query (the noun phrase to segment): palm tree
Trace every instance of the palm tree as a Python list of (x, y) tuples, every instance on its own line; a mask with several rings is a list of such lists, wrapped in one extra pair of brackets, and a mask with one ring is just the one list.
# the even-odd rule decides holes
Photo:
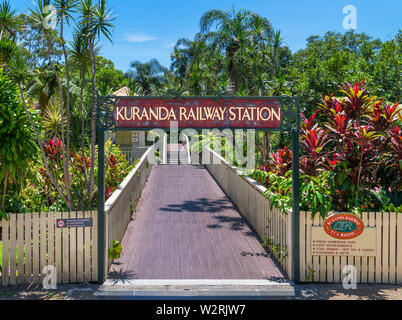
[(272, 41), (272, 49), (273, 47), (271, 59), (272, 59), (272, 79), (274, 80), (277, 76), (279, 72), (278, 59), (278, 50), (282, 44), (283, 43), (283, 39), (281, 37), (281, 33), (279, 30), (275, 32)]
[(249, 44), (249, 52), (245, 55), (250, 59), (255, 59), (252, 63), (254, 67), (254, 73), (257, 77), (256, 86), (258, 87), (253, 90), (256, 94), (257, 90), (260, 95), (267, 95), (266, 88), (264, 79), (264, 75), (267, 69), (266, 60), (269, 47), (272, 42), (273, 33), (273, 29), (269, 21), (265, 18), (258, 15), (254, 13), (251, 13), (252, 17), (251, 22), (251, 32), (252, 40)]
[(180, 46), (181, 54), (180, 60), (182, 65), (186, 64), (186, 69), (185, 78), (181, 81), (183, 89), (191, 89), (193, 95), (202, 95), (210, 93), (212, 91), (217, 91), (221, 90), (217, 86), (218, 78), (226, 74), (227, 76), (225, 65), (226, 62), (225, 57), (219, 50), (208, 45), (201, 35), (197, 34), (194, 41), (184, 43)]
[(149, 62), (143, 63), (139, 61), (135, 61), (131, 62), (131, 70), (126, 75), (133, 81), (141, 85), (144, 91), (149, 94), (152, 92), (152, 88), (155, 87), (157, 90), (161, 85), (164, 78), (164, 74), (167, 69), (160, 64), (157, 59), (151, 59)]
[(103, 35), (112, 43), (111, 32), (114, 27), (112, 23), (114, 19), (112, 10), (107, 7), (106, 0), (98, 0), (97, 4), (93, 5), (91, 0), (82, 0), (80, 6), (81, 16), (81, 20), (80, 22), (83, 27), (90, 52), (90, 65), (92, 81), (91, 122), (91, 165), (88, 192), (89, 195), (94, 188), (95, 182), (95, 156), (96, 134), (96, 119), (97, 97), (97, 92), (95, 80), (96, 70), (96, 40), (100, 38)]
[[(65, 67), (67, 84), (66, 93), (66, 129), (67, 133), (66, 150), (67, 157), (66, 158), (66, 165), (68, 169), (69, 164), (70, 158), (69, 156), (70, 152), (70, 92), (70, 76), (68, 58), (64, 36), (64, 21), (69, 25), (72, 15), (76, 11), (78, 0), (55, 0), (54, 4), (57, 11), (57, 16), (60, 23), (60, 39), (64, 56), (65, 62)], [(66, 179), (66, 184), (69, 185), (69, 178), (67, 175)], [(62, 135), (62, 141), (64, 138)]]
[[(83, 25), (78, 25), (73, 36), (73, 40), (70, 42), (70, 46), (68, 50), (70, 58), (69, 59), (69, 63), (71, 67), (77, 70), (80, 70), (80, 79), (81, 83), (80, 90), (80, 104), (81, 126), (81, 150), (82, 154), (85, 154), (85, 120), (87, 113), (85, 109), (84, 102), (84, 91), (85, 87), (88, 87), (86, 77), (89, 73), (91, 66), (91, 55), (87, 40), (85, 35), (85, 31), (82, 26)], [(84, 175), (86, 186), (90, 185), (89, 184), (87, 169), (86, 164), (85, 157), (82, 157), (83, 161)], [(95, 54), (98, 54), (98, 49), (96, 47)]]
[[(201, 34), (207, 43), (221, 51), (225, 51), (228, 61), (227, 69), (231, 80), (234, 84), (235, 91), (239, 90), (239, 75), (238, 70), (239, 68), (236, 64), (236, 54), (249, 38), (250, 34), (250, 27), (252, 19), (252, 15), (250, 11), (246, 10), (241, 10), (237, 12), (233, 8), (228, 12), (221, 10), (209, 10), (201, 17), (200, 24)], [(215, 25), (215, 30), (211, 32), (211, 30)]]
[(184, 79), (187, 77), (191, 60), (193, 56), (193, 51), (192, 53), (193, 46), (193, 42), (189, 40), (184, 38), (180, 38), (176, 43), (173, 49), (171, 56), (171, 65), (170, 69), (175, 75), (179, 80), (182, 88), (184, 83)]
[(42, 113), (45, 110), (53, 96), (57, 93), (57, 81), (56, 77), (54, 73), (51, 69), (47, 68), (43, 68), (35, 70), (35, 73), (27, 91), (26, 94), (29, 97), (35, 97), (38, 101), (39, 107)]
[[(30, 20), (38, 29), (43, 34), (47, 47), (47, 51), (49, 63), (56, 77), (58, 85), (61, 114), (64, 114), (64, 102), (63, 89), (60, 77), (51, 56), (51, 52), (53, 51), (53, 42), (52, 38), (56, 36), (51, 28), (46, 27), (46, 23), (48, 20), (49, 14), (45, 8), (50, 5), (50, 0), (37, 0), (37, 3), (34, 3), (34, 8), (30, 8)], [(71, 210), (73, 208), (73, 204), (71, 192), (69, 187), (70, 183), (69, 182), (70, 180), (68, 168), (69, 160), (69, 134), (67, 136), (67, 146), (65, 142), (65, 128), (62, 122), (61, 131), (62, 148), (63, 168), (66, 186), (67, 204)], [(69, 113), (67, 115), (67, 123), (68, 128), (67, 132), (69, 133)], [(67, 88), (67, 99), (69, 102), (69, 88)]]
[(3, 37), (4, 31), (5, 31), (9, 33), (11, 37), (15, 37), (16, 35), (16, 30), (18, 30), (19, 25), (17, 16), (16, 15), (16, 11), (11, 9), (11, 6), (9, 1), (3, 1), (1, 5), (0, 6), (0, 41)]
[(46, 107), (43, 112), (42, 121), (44, 130), (46, 133), (47, 137), (51, 138), (60, 136), (61, 132), (61, 127), (66, 125), (67, 120), (66, 115), (61, 114), (60, 105), (58, 102), (53, 100), (54, 101), (50, 101)]
[(9, 39), (3, 38), (1, 39), (0, 40), (0, 67), (3, 67), (3, 65), (7, 65), (9, 61), (13, 58), (16, 53), (18, 47), (16, 42), (15, 39)]

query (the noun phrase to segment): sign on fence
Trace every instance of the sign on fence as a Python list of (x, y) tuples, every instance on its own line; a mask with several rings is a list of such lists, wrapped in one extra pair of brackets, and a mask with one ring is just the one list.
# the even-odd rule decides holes
[(376, 256), (376, 227), (365, 228), (363, 221), (355, 215), (349, 214), (333, 214), (325, 219), (323, 226), (312, 226), (312, 241), (311, 245), (312, 251), (312, 255), (323, 256), (363, 256), (372, 257)]
[(92, 227), (93, 225), (93, 219), (91, 218), (82, 218), (78, 219), (58, 219), (57, 222), (57, 228), (73, 228), (88, 227)]
[(376, 256), (376, 227), (369, 228), (365, 228), (364, 232), (359, 236), (353, 239), (346, 240), (336, 239), (328, 235), (321, 226), (318, 227), (312, 226), (312, 254), (319, 256), (365, 256), (372, 257)]
[[(2, 232), (0, 240), (3, 249), (0, 263), (1, 267), (0, 282), (4, 286), (28, 283), (54, 283), (76, 283), (94, 281), (98, 280), (97, 255), (98, 251), (97, 230), (98, 222), (97, 211), (87, 211), (85, 212), (57, 212), (25, 213), (9, 214), (9, 220), (0, 221)], [(83, 225), (88, 227), (76, 228)], [(58, 281), (53, 281), (55, 276)]]
[(362, 234), (364, 230), (364, 225), (361, 219), (354, 215), (348, 214), (333, 214), (325, 219), (324, 224), (324, 229), (327, 234), (332, 237), (336, 239), (346, 240), (355, 238)]

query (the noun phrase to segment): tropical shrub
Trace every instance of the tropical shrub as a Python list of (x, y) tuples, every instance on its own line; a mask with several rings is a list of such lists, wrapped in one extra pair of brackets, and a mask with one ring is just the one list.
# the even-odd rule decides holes
[[(68, 210), (68, 206), (49, 182), (49, 178), (46, 171), (41, 164), (37, 164), (31, 162), (26, 171), (26, 176), (21, 188), (11, 190), (12, 199), (7, 209), (8, 212), (62, 211)], [(79, 210), (90, 210), (96, 208), (97, 204), (97, 186), (91, 192), (90, 201), (86, 202), (86, 197), (82, 196), (88, 187), (85, 182), (85, 175), (88, 174), (91, 162), (90, 151), (88, 147), (84, 152), (84, 159), (81, 151), (72, 150), (69, 172), (69, 187), (71, 191), (74, 206)], [(105, 177), (105, 199), (109, 198), (123, 180), (136, 164), (134, 162), (131, 166), (122, 152), (110, 140), (105, 143), (105, 149), (107, 153), (105, 161), (106, 176)], [(62, 142), (58, 137), (54, 137), (44, 142), (44, 148), (48, 161), (48, 168), (59, 184), (65, 184), (62, 162)], [(95, 167), (97, 169), (97, 156)], [(97, 178), (97, 170), (94, 177)]]
[[(18, 179), (22, 179), (25, 170), (29, 162), (36, 158), (37, 152), (34, 135), (27, 116), (23, 107), (19, 100), (17, 88), (0, 71), (0, 184), (2, 192), (0, 211), (4, 212), (6, 207), (6, 200), (7, 192), (13, 183)], [(30, 110), (32, 118), (37, 119), (36, 110)]]
[(105, 197), (106, 201), (109, 198), (126, 176), (136, 164), (136, 161), (130, 166), (125, 156), (117, 146), (112, 144), (111, 140), (108, 140), (105, 145), (105, 150), (109, 150), (106, 156), (106, 165), (107, 169), (105, 179)]
[[(356, 82), (352, 85), (348, 83), (340, 85), (340, 98), (335, 98), (333, 94), (322, 97), (322, 101), (317, 110), (309, 117), (302, 116), (300, 141), (302, 148), (300, 160), (301, 182), (301, 208), (325, 216), (328, 211), (362, 211), (389, 210), (391, 203), (387, 194), (402, 192), (402, 155), (401, 110), (399, 103), (391, 104), (369, 95), (366, 81)], [(273, 153), (268, 161), (260, 169), (253, 173), (253, 177), (268, 188), (267, 194), (273, 203), (286, 211), (291, 207), (291, 156), (287, 150), (281, 148), (277, 153)], [(398, 203), (393, 203), (391, 207), (397, 209)]]

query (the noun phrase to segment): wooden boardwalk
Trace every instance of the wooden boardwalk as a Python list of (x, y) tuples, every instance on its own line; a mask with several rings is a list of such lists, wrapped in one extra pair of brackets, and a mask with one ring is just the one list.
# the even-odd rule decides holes
[(239, 213), (206, 169), (202, 166), (189, 166), (167, 165), (153, 167), (132, 220), (129, 224), (122, 242), (123, 250), (121, 257), (113, 264), (109, 273), (109, 278), (132, 279), (259, 279), (280, 280), (285, 279), (284, 274), (269, 256), (261, 245), (261, 241)]

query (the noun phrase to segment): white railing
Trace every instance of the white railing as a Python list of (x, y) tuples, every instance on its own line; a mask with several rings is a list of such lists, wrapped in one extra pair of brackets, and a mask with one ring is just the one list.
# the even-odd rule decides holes
[(119, 148), (122, 153), (126, 158), (129, 162), (130, 164), (134, 163), (137, 159), (141, 158), (144, 153), (147, 149), (147, 147), (135, 147), (137, 148), (131, 147), (119, 147)]
[[(300, 281), (307, 282), (338, 283), (343, 279), (343, 268), (347, 265), (353, 265), (356, 269), (356, 279), (358, 283), (367, 283), (398, 284), (402, 283), (402, 249), (400, 236), (402, 232), (402, 215), (394, 212), (363, 212), (360, 217), (367, 228), (376, 228), (376, 256), (360, 256), (312, 255), (312, 228), (323, 228), (323, 218), (317, 213), (313, 219), (311, 212), (300, 211)], [(270, 209), (270, 202), (264, 195), (266, 189), (251, 178), (243, 177), (241, 171), (232, 166), (216, 153), (208, 148), (202, 149), (210, 163), (206, 167), (228, 196), (234, 203), (246, 219), (253, 227), (261, 238), (268, 240), (268, 248), (290, 277), (292, 253), (291, 248), (292, 227), (291, 213), (285, 214), (276, 208)]]
[[(7, 220), (0, 221), (1, 234), (0, 241), (1, 250), (0, 265), (0, 285), (12, 285), (28, 283), (40, 284), (46, 275), (42, 272), (44, 267), (49, 265), (56, 266), (57, 283), (74, 283), (98, 281), (98, 261), (97, 256), (98, 236), (98, 211), (93, 211), (79, 212), (62, 212), (20, 213), (10, 214)], [(147, 160), (148, 155), (155, 149), (151, 146), (143, 155), (136, 167), (132, 170), (105, 204), (106, 232), (107, 249), (111, 248), (113, 240), (121, 241), (136, 205), (140, 197), (152, 166)], [(83, 218), (92, 219), (93, 223), (92, 227), (66, 228), (57, 228), (58, 219), (81, 219)], [(106, 271), (108, 271), (112, 261), (108, 261)]]
[(279, 208), (272, 208), (269, 201), (264, 194), (266, 188), (250, 178), (243, 176), (243, 172), (229, 163), (215, 152), (208, 148), (203, 148), (203, 159), (209, 160), (206, 166), (208, 170), (231, 200), (237, 207), (243, 216), (254, 229), (262, 240), (265, 240), (268, 249), (291, 278), (292, 274), (292, 269), (291, 235), (292, 225), (291, 214), (284, 214)]
[(191, 158), (190, 145), (188, 136), (185, 134), (183, 134), (184, 139), (185, 141), (184, 146), (186, 150), (187, 162), (185, 163), (191, 164)]
[(167, 164), (167, 134), (165, 134), (163, 138), (163, 149), (162, 154), (163, 152), (162, 157), (162, 164)]
[[(154, 145), (145, 152), (138, 163), (107, 201), (105, 204), (106, 228), (107, 233), (106, 236), (107, 250), (111, 248), (114, 240), (120, 241), (122, 240), (128, 224), (133, 216), (135, 209), (151, 169), (151, 165), (147, 159), (151, 152), (154, 152)], [(112, 262), (109, 258), (106, 270), (110, 268)]]

